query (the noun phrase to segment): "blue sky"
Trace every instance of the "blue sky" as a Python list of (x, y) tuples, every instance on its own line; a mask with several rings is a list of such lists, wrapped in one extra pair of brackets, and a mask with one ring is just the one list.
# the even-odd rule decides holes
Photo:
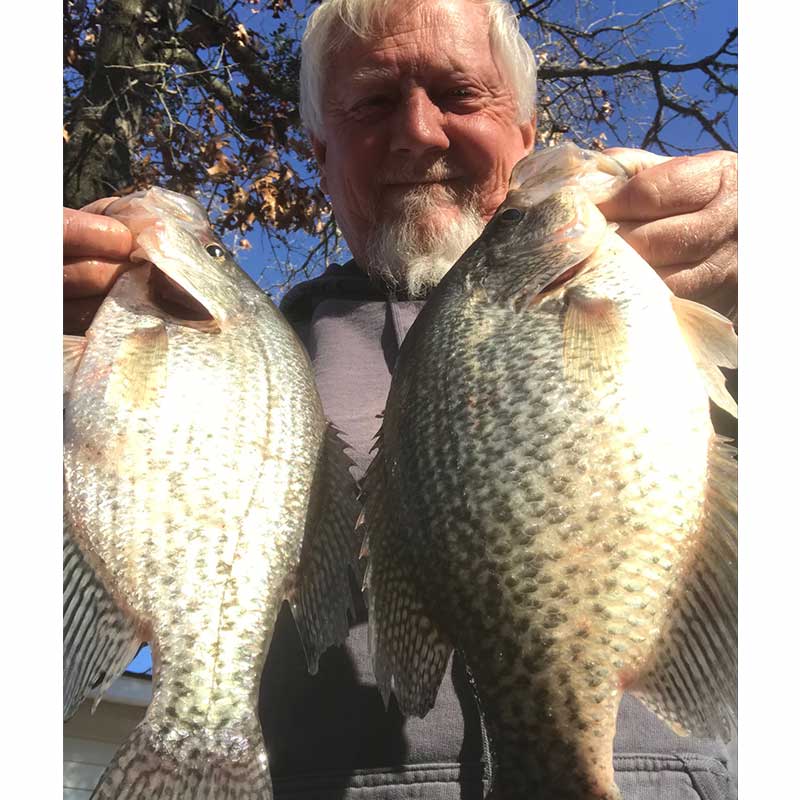
[(149, 646), (145, 646), (140, 651), (128, 667), (127, 670), (128, 671), (140, 674), (150, 674), (152, 667), (152, 659)]
[[(651, 42), (650, 47), (658, 48), (662, 43), (672, 45), (681, 44), (684, 49), (680, 55), (676, 55), (670, 60), (691, 61), (706, 55), (721, 44), (727, 31), (737, 25), (737, 8), (733, 0), (709, 0), (699, 5), (698, 12), (691, 24), (683, 24), (676, 30), (663, 29)], [(237, 258), (242, 267), (266, 289), (277, 282), (277, 274), (268, 266), (275, 261), (275, 255), (270, 251), (267, 238), (262, 230), (255, 229), (246, 235), (252, 249), (238, 251)], [(674, 139), (683, 146), (713, 150), (713, 144), (707, 139), (698, 139), (696, 126), (683, 122), (676, 122), (671, 129)], [(656, 4), (640, 0), (619, 0), (615, 3), (597, 4), (624, 13), (639, 14)], [(144, 647), (128, 668), (132, 672), (147, 673), (152, 665), (149, 648)], [(274, 27), (275, 22), (269, 14), (260, 14), (247, 21), (248, 26), (259, 22), (258, 29), (266, 32)], [(737, 107), (735, 101), (728, 116), (735, 147), (738, 141), (738, 128)], [(301, 247), (306, 243), (310, 246), (315, 242), (312, 238), (298, 233), (295, 237), (295, 243)], [(568, 14), (575, 5), (570, 2), (563, 2), (561, 14)], [(609, 138), (607, 146), (637, 144), (634, 142), (617, 142)], [(303, 2), (294, 3), (301, 12), (305, 6)], [(691, 90), (693, 85), (687, 80), (686, 87)], [(348, 257), (345, 251), (342, 256), (343, 261)]]

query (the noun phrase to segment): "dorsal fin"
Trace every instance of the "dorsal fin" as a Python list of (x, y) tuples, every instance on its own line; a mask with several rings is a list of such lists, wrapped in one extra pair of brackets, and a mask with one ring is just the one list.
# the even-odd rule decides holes
[(738, 543), (738, 503), (736, 450), (717, 436), (709, 446), (708, 489), (696, 560), (686, 573), (675, 605), (654, 649), (652, 659), (630, 689), (678, 732), (709, 736), (718, 735), (728, 741), (737, 729)]
[(713, 402), (733, 416), (738, 418), (737, 404), (725, 387), (725, 377), (718, 367), (736, 368), (738, 364), (738, 339), (733, 325), (728, 319), (707, 307), (689, 300), (672, 296), (672, 303), (682, 331), (696, 363), (701, 373), (708, 394)]
[(98, 694), (95, 707), (104, 692), (121, 673), (137, 652), (140, 641), (133, 623), (118, 607), (72, 537), (72, 530), (64, 513), (63, 546), (63, 713), (65, 721), (74, 714), (91, 689), (98, 688)]

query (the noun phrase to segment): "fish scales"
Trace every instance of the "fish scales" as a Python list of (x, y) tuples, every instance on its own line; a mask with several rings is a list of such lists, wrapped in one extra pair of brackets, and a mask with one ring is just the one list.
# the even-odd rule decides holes
[[(335, 524), (331, 507), (321, 509), (328, 520), (310, 520), (310, 508), (331, 439), (308, 359), (291, 329), (265, 295), (225, 255), (219, 293), (207, 295), (210, 303), (222, 296), (219, 330), (175, 318), (152, 298), (153, 265), (136, 266), (120, 277), (92, 323), (80, 363), (70, 384), (65, 419), (65, 497), (71, 534), (118, 608), (135, 626), (139, 639), (152, 642), (154, 696), (137, 735), (111, 766), (96, 795), (145, 797), (165, 785), (182, 796), (270, 798), (270, 781), (257, 713), (260, 677), (280, 603), (291, 594), (303, 548), (320, 548), (338, 590), (347, 591), (347, 570), (357, 557), (354, 487), (342, 460), (341, 485), (330, 490), (344, 522)], [(169, 270), (169, 258), (187, 258), (181, 232), (170, 240), (170, 227), (147, 257)], [(348, 600), (327, 598), (342, 617), (331, 631), (322, 608), (320, 650), (346, 633)], [(201, 283), (220, 265), (198, 263), (197, 285), (178, 275), (201, 298), (206, 291)], [(348, 558), (330, 563), (335, 536), (353, 540), (342, 547)], [(333, 526), (330, 543), (313, 533), (316, 524)], [(147, 218), (138, 237), (147, 242)], [(186, 775), (174, 777), (182, 761)]]
[[(709, 453), (714, 441), (706, 390), (663, 284), (603, 223), (594, 222), (577, 189), (571, 185), (534, 205), (526, 224), (545, 233), (535, 247), (514, 236), (517, 252), (506, 249), (500, 216), (512, 197), (431, 296), (401, 348), (382, 425), (379, 454), (366, 483), (374, 498), (367, 501), (372, 628), (376, 674), (400, 693), (401, 708), (423, 714), (430, 705), (406, 690), (401, 641), (414, 641), (414, 629), (383, 616), (385, 593), (398, 591), (386, 564), (401, 565), (405, 591), (420, 605), (425, 638), (462, 651), (474, 681), (498, 770), (494, 798), (619, 798), (613, 779), (612, 747), (620, 694), (638, 681), (654, 661), (687, 578), (694, 566), (708, 500)], [(562, 288), (536, 295), (508, 291), (508, 275), (548, 271), (547, 235), (575, 219), (581, 222), (575, 238), (590, 240), (573, 260), (584, 268)], [(697, 678), (686, 679), (685, 692), (713, 705), (707, 680), (711, 665), (731, 656), (724, 640), (710, 631), (703, 650), (690, 653)], [(568, 315), (584, 311), (595, 334), (581, 334), (582, 319), (567, 321)], [(597, 327), (610, 332), (602, 354), (596, 348)]]

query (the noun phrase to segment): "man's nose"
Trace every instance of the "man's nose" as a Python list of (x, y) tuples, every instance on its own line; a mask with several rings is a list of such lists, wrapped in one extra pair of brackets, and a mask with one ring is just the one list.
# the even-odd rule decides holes
[(392, 127), (391, 150), (397, 153), (405, 152), (415, 157), (421, 156), (432, 150), (446, 150), (449, 146), (449, 140), (443, 128), (444, 117), (442, 111), (431, 99), (425, 90), (417, 88), (409, 94), (397, 108)]

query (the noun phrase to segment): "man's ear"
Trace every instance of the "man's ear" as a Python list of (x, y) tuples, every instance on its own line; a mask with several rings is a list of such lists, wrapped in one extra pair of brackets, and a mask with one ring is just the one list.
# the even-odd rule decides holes
[(327, 149), (326, 144), (319, 140), (315, 136), (311, 135), (311, 142), (314, 155), (319, 167), (320, 175), (320, 186), (323, 192), (327, 192), (326, 163), (326, 155)]
[(530, 122), (527, 122), (520, 125), (520, 129), (522, 134), (524, 146), (527, 154), (532, 151), (535, 142), (536, 130), (536, 116), (535, 111)]

